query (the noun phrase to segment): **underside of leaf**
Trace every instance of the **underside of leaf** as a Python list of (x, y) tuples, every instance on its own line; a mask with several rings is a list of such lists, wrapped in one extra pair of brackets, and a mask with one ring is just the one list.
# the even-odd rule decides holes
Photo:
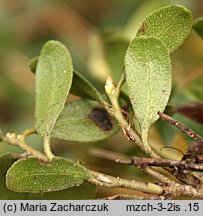
[(146, 18), (137, 34), (137, 36), (152, 36), (157, 38), (161, 40), (167, 48), (169, 51), (171, 53), (177, 49), (182, 44), (189, 34), (192, 26), (192, 16), (191, 12), (184, 7), (183, 6), (173, 5), (168, 5), (170, 6), (163, 7), (158, 9), (154, 11)]
[(50, 136), (55, 124), (57, 119), (64, 107), (65, 102), (71, 86), (72, 80), (73, 68), (71, 59), (70, 55), (68, 51), (64, 45), (56, 41), (48, 41), (43, 47), (40, 54), (37, 65), (36, 72), (36, 103), (35, 112), (36, 124), (37, 132), (43, 137), (46, 135)]
[(119, 127), (115, 119), (112, 118), (99, 102), (94, 101), (85, 99), (80, 99), (82, 100), (75, 101), (66, 105), (64, 110), (57, 121), (53, 132), (53, 136), (60, 139), (72, 141), (85, 142), (92, 142), (105, 139), (113, 135), (119, 131)]
[(159, 118), (158, 111), (163, 112), (167, 104), (170, 95), (171, 89), (171, 63), (168, 51), (160, 40), (156, 38), (150, 37), (136, 37), (131, 43), (127, 51), (125, 59), (126, 75), (126, 80), (132, 105), (136, 116), (142, 129), (148, 128)]

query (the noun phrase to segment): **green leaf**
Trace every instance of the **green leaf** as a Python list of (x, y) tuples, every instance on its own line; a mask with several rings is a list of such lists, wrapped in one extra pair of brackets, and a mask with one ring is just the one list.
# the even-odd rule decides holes
[(12, 154), (8, 153), (7, 153), (0, 156), (0, 200), (25, 200), (29, 199), (33, 200), (34, 199), (38, 200), (40, 199), (51, 200), (55, 199), (59, 200), (63, 200), (72, 199), (72, 200), (77, 199), (92, 199), (95, 197), (96, 191), (96, 186), (90, 183), (86, 182), (82, 183), (81, 185), (70, 188), (60, 191), (53, 192), (37, 193), (20, 193), (9, 190), (6, 185), (6, 175), (7, 171), (12, 165), (16, 160), (16, 159), (12, 157)]
[(42, 137), (50, 135), (54, 127), (55, 123), (57, 119), (64, 107), (65, 102), (71, 86), (73, 69), (72, 63), (70, 55), (68, 51), (64, 45), (56, 41), (47, 41), (41, 51), (38, 61), (36, 71), (36, 107), (35, 111), (36, 125), (37, 131)]
[(7, 188), (6, 183), (6, 175), (7, 171), (12, 165), (16, 160), (17, 159), (14, 159), (10, 153), (7, 153), (0, 156), (0, 200), (7, 200), (11, 199), (14, 200), (27, 199), (29, 194), (27, 193), (17, 193), (12, 191)]
[(140, 126), (142, 130), (147, 129), (159, 118), (158, 111), (163, 112), (167, 104), (170, 95), (171, 89), (171, 66), (169, 54), (167, 50), (160, 40), (152, 37), (136, 37), (131, 43), (126, 53), (125, 59), (126, 73), (126, 81), (128, 86), (129, 94), (135, 114), (139, 122)]
[(202, 39), (203, 37), (203, 16), (202, 18), (196, 19), (193, 24), (193, 28)]
[(105, 109), (101, 105), (100, 103), (86, 99), (81, 99), (66, 105), (64, 110), (57, 121), (53, 132), (53, 136), (60, 139), (72, 141), (85, 142), (91, 142), (105, 139), (115, 134), (119, 129), (118, 125), (114, 119), (112, 119)]
[(6, 178), (7, 186), (9, 189), (18, 192), (30, 192), (34, 193), (41, 192), (57, 191), (61, 190), (75, 186), (78, 186), (83, 183), (83, 181), (89, 178), (89, 173), (87, 169), (80, 165), (72, 161), (59, 158), (56, 158), (50, 163), (41, 162), (35, 158), (29, 158), (27, 159), (23, 159), (19, 160), (13, 164), (11, 168), (8, 170)]
[(157, 38), (161, 40), (165, 45), (168, 49), (170, 53), (171, 53), (177, 49), (182, 44), (189, 34), (192, 27), (192, 16), (191, 12), (184, 7), (182, 6), (174, 5), (170, 5), (156, 10), (149, 15), (143, 23), (140, 29), (137, 34), (137, 36), (152, 36)]
[(99, 91), (86, 79), (80, 74), (78, 72), (74, 71), (73, 76), (73, 80), (70, 92), (73, 94), (83, 98), (86, 98), (99, 101), (102, 101), (102, 97)]
[(81, 200), (94, 199), (96, 194), (96, 185), (90, 184), (92, 183), (85, 182), (84, 183), (78, 186), (73, 187), (62, 191), (50, 192), (43, 193), (42, 196), (44, 200)]
[[(99, 91), (86, 79), (79, 73), (77, 71), (73, 71), (73, 78), (71, 87), (70, 92), (73, 94), (82, 98), (86, 98), (99, 101), (102, 101), (102, 97)], [(28, 65), (30, 69), (33, 73), (35, 73), (38, 61), (38, 55), (30, 60)]]

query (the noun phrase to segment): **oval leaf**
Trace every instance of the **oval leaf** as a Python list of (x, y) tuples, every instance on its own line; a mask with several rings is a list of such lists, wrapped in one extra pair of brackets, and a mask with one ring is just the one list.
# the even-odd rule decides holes
[(155, 38), (149, 37), (138, 37), (133, 40), (128, 49), (126, 53), (125, 59), (126, 73), (126, 81), (128, 86), (129, 94), (135, 114), (139, 122), (142, 129), (148, 128), (159, 118), (158, 111), (163, 112), (167, 104), (171, 90), (171, 66), (169, 54), (167, 50), (164, 46), (161, 41)]
[(102, 101), (102, 97), (99, 91), (86, 79), (80, 74), (76, 71), (74, 71), (73, 76), (73, 80), (70, 92), (73, 94), (83, 98), (86, 98), (99, 101)]
[(64, 45), (56, 41), (48, 41), (43, 47), (40, 54), (37, 65), (36, 72), (36, 103), (35, 112), (36, 124), (37, 132), (43, 137), (46, 135), (50, 135), (54, 127), (55, 123), (57, 119), (64, 107), (65, 102), (71, 86), (73, 69), (72, 63), (70, 55), (68, 51)]
[(111, 118), (111, 117), (103, 107), (98, 102), (85, 99), (80, 99), (82, 100), (75, 101), (71, 103), (66, 105), (64, 110), (57, 121), (53, 132), (53, 136), (60, 139), (72, 141), (85, 142), (91, 142), (105, 139), (115, 134), (119, 129), (119, 127), (115, 120)]
[(203, 39), (203, 18), (198, 18), (200, 19), (197, 19), (194, 21), (193, 28), (202, 39)]
[(89, 178), (89, 171), (80, 165), (69, 160), (59, 158), (55, 159), (51, 163), (47, 163), (41, 162), (35, 158), (29, 158), (27, 159), (23, 159), (19, 160), (12, 165), (12, 167), (8, 170), (6, 178), (7, 182), (7, 187), (12, 190), (18, 192), (35, 192), (33, 193), (42, 192), (57, 191), (61, 190), (82, 184), (84, 180)]
[(160, 39), (165, 45), (168, 49), (170, 53), (176, 50), (184, 41), (189, 34), (192, 27), (192, 16), (191, 12), (184, 7), (182, 6), (174, 5), (170, 5), (165, 7), (164, 7), (154, 11), (146, 18), (137, 34), (137, 36), (152, 36)]
[[(70, 92), (75, 95), (84, 98), (86, 98), (99, 101), (102, 101), (102, 97), (99, 91), (86, 79), (79, 73), (77, 71), (73, 71), (73, 78), (71, 87)], [(30, 60), (28, 65), (30, 69), (33, 73), (35, 73), (38, 61), (38, 55)]]

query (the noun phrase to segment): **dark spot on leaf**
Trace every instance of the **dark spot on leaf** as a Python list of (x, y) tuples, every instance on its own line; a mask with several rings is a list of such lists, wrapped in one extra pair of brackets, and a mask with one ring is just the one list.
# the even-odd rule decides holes
[(193, 101), (195, 102), (192, 102), (188, 104), (181, 106), (177, 108), (176, 107), (176, 112), (177, 112), (188, 117), (189, 118), (203, 124), (203, 103), (198, 101)]
[(147, 26), (146, 21), (144, 21), (141, 26), (139, 30), (139, 32), (145, 33)]
[(37, 161), (40, 166), (51, 166), (52, 164), (52, 162), (48, 161), (39, 160)]
[(89, 116), (90, 119), (101, 129), (105, 131), (108, 131), (112, 129), (113, 128), (112, 119), (111, 117), (105, 109), (100, 107), (95, 107), (97, 108), (92, 109), (92, 111), (90, 115)]

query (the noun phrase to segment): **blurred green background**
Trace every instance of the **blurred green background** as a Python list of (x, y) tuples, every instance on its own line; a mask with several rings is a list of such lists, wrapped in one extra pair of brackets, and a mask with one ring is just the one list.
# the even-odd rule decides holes
[[(136, 32), (143, 20), (150, 12), (159, 7), (174, 4), (184, 5), (193, 12), (194, 19), (203, 16), (203, 0), (197, 0), (193, 1), (163, 0), (113, 0), (109, 1), (103, 0), (0, 0), (0, 127), (4, 133), (9, 132), (20, 133), (34, 124), (34, 111), (35, 83), (34, 76), (27, 67), (29, 59), (39, 54), (41, 47), (46, 40), (54, 39), (63, 42), (69, 49), (73, 59), (74, 67), (102, 91), (107, 74), (111, 74), (116, 83), (123, 66), (123, 57), (130, 40), (134, 37)], [(123, 167), (106, 159), (108, 157), (123, 157), (123, 155), (139, 155), (140, 151), (135, 145), (127, 141), (121, 132), (114, 137), (98, 143), (76, 143), (53, 140), (53, 150), (55, 154), (74, 159), (82, 159), (90, 168), (117, 176), (142, 179), (145, 177), (139, 171), (129, 167)], [(203, 41), (193, 30), (189, 37), (180, 49), (172, 55), (173, 73), (173, 88), (170, 103), (175, 106), (183, 105), (194, 100), (203, 101)], [(151, 141), (157, 143), (162, 143), (176, 147), (184, 151), (191, 141), (175, 129), (158, 120), (158, 122), (151, 132)], [(203, 136), (203, 126), (177, 114), (174, 116), (190, 126)], [(28, 139), (29, 143), (41, 150), (41, 140), (37, 135), (33, 135)], [(0, 143), (0, 153), (11, 151), (20, 152), (18, 148), (10, 146), (5, 143)], [(117, 190), (104, 190), (98, 189), (98, 197), (109, 195)], [(75, 100), (76, 96), (70, 95), (67, 102)], [(123, 90), (127, 91), (125, 85)]]

